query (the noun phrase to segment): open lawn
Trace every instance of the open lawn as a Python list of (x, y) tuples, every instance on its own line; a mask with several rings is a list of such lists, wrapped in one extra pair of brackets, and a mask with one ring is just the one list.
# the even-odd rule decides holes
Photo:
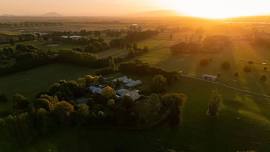
[[(27, 97), (32, 98), (38, 93), (47, 89), (51, 85), (55, 82), (59, 81), (60, 80), (71, 80), (76, 79), (81, 76), (92, 73), (94, 71), (91, 69), (77, 66), (60, 64), (54, 64), (50, 65), (44, 66), (30, 70), (9, 75), (0, 77), (0, 92), (5, 94), (11, 99), (11, 98), (14, 94), (19, 93)], [(11, 101), (9, 103), (0, 105), (0, 112), (5, 111), (9, 111), (11, 108)]]
[(69, 80), (76, 79), (79, 77), (93, 72), (93, 70), (91, 69), (77, 66), (60, 64), (54, 64), (50, 65), (44, 66), (41, 67), (26, 71), (13, 74), (1, 77), (0, 78), (0, 92), (7, 94), (10, 97), (16, 93), (20, 93), (26, 96), (32, 97), (33, 96), (37, 93), (45, 90), (53, 83), (58, 81), (59, 80)]

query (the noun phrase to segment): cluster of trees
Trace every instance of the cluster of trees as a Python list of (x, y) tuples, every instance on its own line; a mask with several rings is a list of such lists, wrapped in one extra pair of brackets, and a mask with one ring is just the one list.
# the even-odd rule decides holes
[(0, 52), (0, 64), (1, 62), (0, 70), (0, 74), (6, 74), (25, 70), (33, 68), (39, 66), (47, 64), (58, 63), (71, 63), (76, 65), (92, 67), (93, 68), (103, 68), (108, 66), (110, 61), (110, 58), (99, 59), (95, 56), (91, 54), (82, 52), (65, 50), (67, 51), (51, 52), (44, 52), (30, 45), (23, 45), (20, 44), (16, 45), (15, 49), (11, 48), (3, 48)]
[(0, 34), (0, 44), (9, 44), (13, 45), (17, 42), (30, 41), (35, 39), (35, 36), (31, 34), (27, 34), (13, 35)]
[(161, 75), (167, 79), (168, 84), (170, 84), (174, 82), (176, 80), (178, 80), (180, 75), (176, 72), (168, 72), (163, 70), (159, 68), (153, 67), (148, 64), (137, 61), (138, 62), (131, 62), (120, 64), (119, 71), (120, 69), (120, 72), (133, 74), (136, 75), (146, 75), (150, 76)]
[[(1, 62), (0, 71), (0, 75), (3, 74), (15, 72), (24, 70), (32, 68), (38, 66), (50, 63), (52, 56), (51, 56), (47, 53), (39, 51), (38, 49), (30, 45), (23, 45), (20, 44), (16, 45), (15, 49), (11, 48), (4, 48), (1, 50), (0, 51), (0, 60), (1, 58), (0, 64)], [(7, 63), (9, 64), (4, 64)]]
[[(187, 98), (184, 94), (178, 93), (153, 94), (142, 99), (160, 106), (153, 107), (157, 118), (154, 122), (149, 121), (147, 116), (140, 117), (145, 114), (139, 111), (140, 102), (135, 102), (129, 96), (125, 96), (122, 98), (117, 98), (115, 89), (111, 86), (105, 87), (100, 94), (94, 94), (87, 90), (87, 86), (102, 84), (103, 80), (102, 77), (88, 75), (75, 81), (61, 81), (52, 85), (47, 92), (40, 93), (34, 99), (30, 99), (18, 94), (13, 97), (13, 108), (14, 113), (7, 117), (0, 119), (0, 131), (5, 133), (1, 135), (8, 137), (5, 139), (15, 139), (15, 142), (23, 144), (30, 142), (35, 138), (46, 134), (50, 132), (56, 131), (60, 128), (78, 126), (90, 126), (105, 125), (109, 127), (112, 126), (119, 126), (131, 128), (151, 127), (162, 121), (166, 121), (172, 126), (178, 126), (181, 122), (181, 110)], [(79, 103), (75, 99), (85, 98), (89, 102)], [(161, 117), (162, 119), (158, 121)]]
[(116, 38), (111, 40), (110, 42), (110, 46), (113, 48), (120, 48), (135, 49), (134, 46), (138, 46), (136, 44), (136, 42), (144, 40), (152, 37), (158, 34), (158, 31), (154, 31), (149, 30), (145, 31), (129, 31), (125, 37), (121, 38)]
[(226, 36), (215, 35), (213, 36), (209, 36), (205, 38), (202, 42), (198, 41), (195, 42), (191, 41), (185, 42), (181, 42), (171, 47), (171, 53), (174, 55), (186, 53), (216, 53), (221, 52), (232, 48), (232, 43), (230, 39)]
[(204, 67), (209, 65), (212, 61), (212, 59), (206, 58), (205, 59), (201, 59), (200, 62), (200, 66)]
[(84, 49), (83, 51), (86, 52), (93, 53), (103, 51), (109, 49), (109, 45), (104, 41), (105, 40), (100, 38), (98, 39), (90, 39), (87, 45)]
[(47, 26), (45, 27), (50, 26), (59, 26), (63, 25), (63, 23), (51, 22), (10, 22), (6, 23), (0, 23), (0, 27), (3, 28), (8, 28), (15, 27), (13, 28), (22, 27), (36, 27)]
[(214, 90), (214, 92), (213, 90), (209, 101), (207, 113), (209, 116), (216, 117), (218, 114), (220, 110), (220, 106), (223, 100), (223, 99), (220, 93), (216, 90)]

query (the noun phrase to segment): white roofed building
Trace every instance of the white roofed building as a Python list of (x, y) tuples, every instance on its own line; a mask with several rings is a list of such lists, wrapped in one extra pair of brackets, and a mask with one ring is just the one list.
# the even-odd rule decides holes
[(141, 98), (141, 95), (139, 94), (139, 90), (134, 90), (120, 89), (121, 90), (117, 90), (117, 92), (116, 92), (119, 97), (129, 96), (133, 101), (135, 101)]
[(211, 81), (217, 81), (218, 77), (214, 75), (213, 75), (206, 74), (202, 75), (202, 77), (204, 80)]

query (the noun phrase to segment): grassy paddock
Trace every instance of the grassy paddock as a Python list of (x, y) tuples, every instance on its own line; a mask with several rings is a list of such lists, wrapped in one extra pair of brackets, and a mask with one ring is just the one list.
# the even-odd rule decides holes
[[(26, 71), (0, 77), (0, 92), (5, 94), (11, 99), (14, 94), (19, 93), (24, 95), (27, 97), (32, 98), (38, 93), (47, 89), (51, 85), (55, 82), (59, 81), (60, 80), (71, 80), (76, 79), (79, 77), (93, 72), (93, 70), (89, 68), (86, 68), (77, 66), (61, 64), (54, 64), (50, 65), (44, 66), (41, 67)], [(7, 112), (11, 110), (12, 105), (11, 101), (9, 102), (4, 104), (0, 104), (0, 112), (4, 112), (3, 113)]]

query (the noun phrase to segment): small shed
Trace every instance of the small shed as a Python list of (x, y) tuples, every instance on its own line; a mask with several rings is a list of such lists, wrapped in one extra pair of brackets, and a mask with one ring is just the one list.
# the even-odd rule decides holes
[(213, 75), (206, 74), (202, 75), (202, 77), (204, 80), (211, 81), (217, 81), (218, 77), (214, 75)]

